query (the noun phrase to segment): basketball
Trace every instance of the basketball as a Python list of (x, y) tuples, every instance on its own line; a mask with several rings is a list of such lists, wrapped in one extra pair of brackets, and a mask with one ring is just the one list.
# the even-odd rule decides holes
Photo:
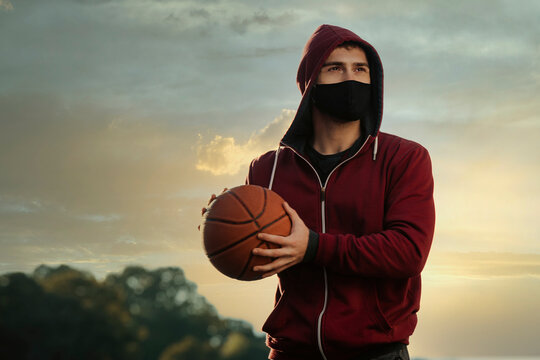
[(203, 216), (203, 221), (201, 227), (204, 249), (210, 261), (217, 270), (231, 278), (248, 281), (260, 279), (262, 273), (252, 271), (254, 266), (266, 264), (272, 261), (272, 258), (253, 255), (252, 250), (257, 247), (266, 248), (277, 248), (277, 245), (258, 239), (257, 234), (261, 232), (277, 235), (286, 236), (290, 234), (292, 223), (282, 205), (284, 201), (279, 195), (271, 190), (255, 185), (243, 185), (228, 190), (217, 197), (209, 206)]

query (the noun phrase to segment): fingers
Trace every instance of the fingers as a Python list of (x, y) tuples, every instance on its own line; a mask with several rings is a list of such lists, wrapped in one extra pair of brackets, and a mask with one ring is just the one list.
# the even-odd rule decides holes
[(293, 227), (296, 223), (302, 222), (302, 221), (298, 214), (287, 202), (283, 202), (283, 207), (291, 219)]
[[(208, 202), (207, 206), (208, 206), (218, 197), (214, 194), (212, 194)], [(205, 207), (204, 206), (201, 210), (201, 216), (205, 216), (203, 215), (209, 210)], [(228, 188), (224, 188), (221, 194), (222, 194), (228, 190)], [(198, 229), (200, 232), (200, 226), (199, 224)]]
[(282, 246), (286, 244), (285, 237), (282, 236), (265, 233), (260, 233), (256, 236), (260, 239), (266, 241)]
[[(210, 199), (209, 200), (207, 205), (209, 206), (213, 200), (214, 201), (216, 199), (216, 195), (214, 194), (212, 194)], [(201, 210), (201, 216), (202, 216), (209, 210), (205, 207), (203, 207)]]
[(274, 271), (292, 263), (291, 259), (281, 257), (265, 265), (261, 265), (253, 267), (253, 271), (260, 272), (269, 272)]
[(283, 202), (283, 206), (288, 215), (293, 216), (298, 216), (297, 212), (286, 202)]
[[(208, 202), (207, 206), (208, 206), (218, 197), (214, 194), (212, 194)], [(203, 207), (201, 211), (201, 215), (203, 215), (207, 212), (207, 208), (205, 207)], [(223, 193), (227, 191), (228, 189), (229, 188), (224, 188), (222, 192)]]
[(208, 201), (208, 205), (210, 205), (210, 203), (216, 199), (216, 195), (214, 194), (212, 194), (210, 200)]
[[(253, 271), (267, 271), (261, 275), (261, 279), (269, 277), (281, 272), (285, 270), (294, 265), (294, 263), (292, 262), (288, 262), (284, 263), (278, 259), (270, 264), (263, 266), (258, 266), (254, 267)], [(271, 267), (269, 265), (273, 265)]]
[(291, 264), (288, 264), (269, 272), (265, 273), (261, 276), (261, 280), (262, 279), (272, 276), (281, 272), (285, 270), (291, 266)]
[(275, 258), (289, 255), (287, 250), (283, 248), (275, 249), (269, 249), (255, 248), (251, 251), (254, 255), (268, 257)]

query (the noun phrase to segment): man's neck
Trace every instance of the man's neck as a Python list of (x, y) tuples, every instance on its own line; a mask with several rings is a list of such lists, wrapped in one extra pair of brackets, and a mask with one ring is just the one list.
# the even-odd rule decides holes
[(314, 105), (312, 109), (313, 125), (313, 136), (312, 143), (313, 149), (322, 154), (326, 155), (335, 154), (350, 148), (361, 135), (359, 120), (350, 122), (340, 122), (328, 115), (319, 111)]

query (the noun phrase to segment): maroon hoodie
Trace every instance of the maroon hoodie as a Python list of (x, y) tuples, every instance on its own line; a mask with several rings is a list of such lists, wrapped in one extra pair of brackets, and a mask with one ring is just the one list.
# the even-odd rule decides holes
[[(303, 96), (295, 117), (276, 151), (271, 151), (252, 161), (246, 182), (270, 188), (282, 196), (298, 213), (308, 227), (319, 234), (319, 245), (313, 261), (296, 265), (280, 273), (274, 309), (263, 326), (273, 359), (353, 359), (390, 343), (407, 343), (416, 326), (420, 301), (421, 273), (426, 261), (432, 241), (435, 219), (431, 162), (427, 150), (417, 143), (379, 131), (382, 117), (383, 91), (383, 70), (378, 54), (372, 46), (349, 30), (329, 25), (321, 25), (306, 44), (296, 79)], [(303, 150), (312, 135), (310, 93), (324, 61), (339, 44), (351, 40), (359, 43), (366, 53), (369, 62), (373, 95), (371, 116), (361, 121), (361, 130), (368, 136), (360, 149), (343, 160), (330, 174), (324, 185)]]

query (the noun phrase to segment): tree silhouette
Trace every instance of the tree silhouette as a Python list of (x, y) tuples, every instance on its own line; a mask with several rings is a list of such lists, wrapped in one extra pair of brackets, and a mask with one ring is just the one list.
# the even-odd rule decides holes
[(17, 359), (186, 359), (249, 360), (266, 358), (267, 352), (263, 337), (254, 335), (251, 325), (243, 321), (221, 318), (215, 308), (197, 292), (196, 284), (188, 280), (181, 269), (172, 267), (150, 270), (137, 266), (126, 267), (120, 274), (112, 274), (102, 281), (96, 280), (91, 274), (62, 265), (55, 268), (41, 264), (31, 276), (21, 273), (0, 275), (0, 359)]
[(3, 343), (0, 351), (20, 355), (16, 358), (48, 359), (137, 359), (137, 342), (132, 329), (125, 324), (129, 321), (129, 315), (122, 309), (124, 305), (120, 296), (110, 289), (103, 288), (89, 275), (64, 267), (46, 275), (37, 281), (21, 273), (7, 275), (2, 282), (7, 285), (0, 287), (0, 325)]
[(201, 360), (214, 359), (218, 357), (217, 351), (207, 344), (203, 343), (194, 337), (192, 336), (186, 336), (183, 340), (170, 345), (164, 350), (158, 360)]

